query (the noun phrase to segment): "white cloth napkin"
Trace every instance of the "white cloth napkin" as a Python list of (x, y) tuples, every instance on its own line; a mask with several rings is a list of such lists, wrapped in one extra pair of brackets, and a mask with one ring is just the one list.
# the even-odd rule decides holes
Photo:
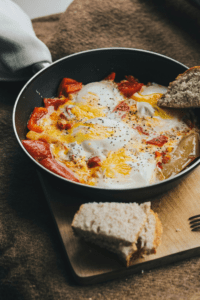
[(52, 60), (51, 55), (49, 50), (44, 43), (37, 38), (34, 32), (30, 18), (27, 16), (19, 6), (10, 0), (0, 0), (0, 81), (26, 80), (30, 77), (32, 73), (31, 66), (39, 62), (47, 62), (51, 63)]

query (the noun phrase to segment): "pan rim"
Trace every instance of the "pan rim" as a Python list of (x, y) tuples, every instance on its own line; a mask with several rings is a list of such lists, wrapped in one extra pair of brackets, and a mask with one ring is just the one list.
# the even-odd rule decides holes
[(146, 188), (154, 188), (168, 183), (180, 178), (191, 171), (195, 168), (200, 164), (200, 158), (194, 163), (191, 166), (172, 177), (164, 180), (157, 183), (147, 185), (140, 187), (126, 188), (120, 187), (119, 189), (115, 188), (103, 188), (95, 186), (92, 186), (76, 182), (67, 179), (63, 177), (58, 175), (44, 167), (32, 157), (24, 147), (18, 135), (15, 124), (15, 118), (18, 102), (21, 97), (21, 95), (27, 87), (32, 81), (35, 78), (45, 71), (45, 70), (50, 68), (63, 60), (79, 55), (86, 53), (101, 51), (123, 50), (128, 51), (139, 52), (157, 56), (161, 57), (180, 65), (187, 69), (190, 69), (186, 65), (172, 58), (162, 54), (155, 52), (147, 50), (139, 49), (135, 48), (117, 47), (112, 47), (108, 48), (99, 48), (88, 50), (83, 51), (75, 53), (69, 55), (59, 59), (52, 63), (48, 66), (42, 69), (35, 74), (28, 80), (19, 93), (17, 97), (13, 108), (12, 119), (14, 133), (17, 140), (22, 149), (29, 157), (34, 163), (45, 171), (52, 175), (57, 177), (58, 179), (62, 179), (63, 181), (72, 183), (80, 186), (84, 188), (90, 188), (98, 190), (119, 191), (126, 191), (143, 190)]

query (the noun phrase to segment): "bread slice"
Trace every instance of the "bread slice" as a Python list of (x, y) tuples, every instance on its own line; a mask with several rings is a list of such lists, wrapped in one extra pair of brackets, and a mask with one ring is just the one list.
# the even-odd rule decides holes
[(162, 226), (157, 216), (150, 208), (150, 202), (148, 202), (140, 205), (136, 203), (88, 203), (81, 206), (79, 210), (75, 215), (72, 223), (72, 227), (77, 234), (87, 240), (117, 254), (124, 262), (129, 267), (135, 259), (145, 254), (155, 253), (156, 249), (160, 243), (162, 232)]
[(179, 108), (200, 107), (200, 66), (196, 66), (189, 69), (182, 74), (179, 75), (174, 81), (169, 84), (168, 90), (158, 101), (158, 106), (167, 107)]

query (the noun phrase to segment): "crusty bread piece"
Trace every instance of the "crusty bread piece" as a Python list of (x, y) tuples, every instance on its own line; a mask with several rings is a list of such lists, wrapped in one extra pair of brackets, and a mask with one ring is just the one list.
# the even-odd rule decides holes
[(162, 226), (157, 216), (150, 208), (150, 202), (139, 205), (136, 203), (88, 203), (81, 206), (79, 210), (75, 215), (72, 223), (72, 227), (77, 234), (86, 240), (92, 242), (117, 254), (124, 262), (126, 266), (130, 266), (133, 260), (145, 254), (155, 253), (155, 250), (160, 243), (162, 232)]
[(174, 81), (169, 84), (168, 90), (158, 101), (158, 106), (167, 107), (179, 108), (200, 107), (200, 66), (196, 66), (189, 69), (182, 74), (179, 75)]
[(160, 219), (159, 221), (158, 215), (151, 210), (150, 209), (150, 214), (148, 215), (147, 222), (146, 222), (144, 227), (138, 238), (137, 249), (133, 254), (128, 256), (126, 260), (127, 262), (127, 266), (131, 266), (135, 259), (140, 258), (138, 257), (143, 257), (150, 254), (155, 254), (156, 252), (157, 247), (159, 246), (161, 242), (161, 238), (163, 231), (162, 225)]

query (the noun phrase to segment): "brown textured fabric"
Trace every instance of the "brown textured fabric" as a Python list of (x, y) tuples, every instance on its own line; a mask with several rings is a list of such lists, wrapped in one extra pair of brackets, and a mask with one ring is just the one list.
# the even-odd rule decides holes
[(199, 33), (200, 23), (199, 11), (184, 0), (168, 0), (164, 1), (154, 0), (147, 1), (141, 0), (103, 0), (99, 1), (83, 0), (75, 0), (67, 10), (67, 12), (61, 16), (56, 32), (49, 38), (47, 44), (52, 54), (54, 60), (75, 52), (91, 49), (105, 47), (132, 47), (155, 51), (169, 56), (180, 61), (188, 66), (192, 66), (199, 63), (200, 59), (199, 45), (200, 41), (200, 37)]
[[(157, 299), (191, 299), (200, 299), (200, 258), (193, 258), (183, 262), (113, 281), (84, 287), (76, 285), (71, 276), (71, 272), (68, 265), (42, 190), (34, 168), (28, 159), (21, 150), (14, 136), (11, 119), (14, 101), (22, 85), (21, 83), (0, 83), (0, 177), (1, 181), (0, 196), (0, 299), (28, 300), (37, 299), (41, 300), (82, 299)], [(190, 66), (200, 64), (200, 11), (184, 0), (169, 1), (141, 0), (74, 0), (65, 13), (33, 20), (33, 26), (38, 37), (48, 45), (54, 60), (74, 52), (100, 47), (119, 46), (141, 48), (154, 51), (168, 55)]]

